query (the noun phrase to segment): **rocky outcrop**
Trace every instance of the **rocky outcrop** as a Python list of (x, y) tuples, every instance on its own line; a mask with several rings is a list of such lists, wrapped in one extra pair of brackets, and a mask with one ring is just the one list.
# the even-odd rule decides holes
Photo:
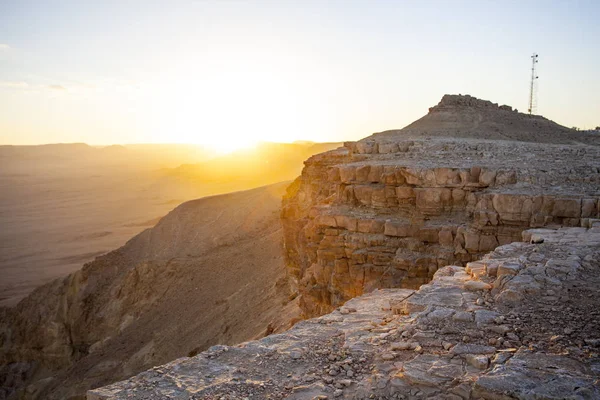
[(91, 400), (144, 399), (232, 399), (249, 398), (326, 399), (331, 398), (368, 399), (595, 399), (600, 397), (600, 310), (597, 288), (600, 283), (600, 222), (594, 222), (592, 228), (539, 229), (526, 231), (523, 242), (502, 245), (478, 261), (467, 263), (466, 267), (446, 266), (437, 270), (432, 281), (416, 291), (408, 289), (381, 289), (351, 300), (330, 314), (298, 323), (290, 331), (234, 346), (215, 346), (194, 357), (180, 359), (142, 373), (126, 381), (90, 391), (87, 398)]
[(287, 184), (282, 183), (248, 191), (210, 197), (184, 203), (163, 218), (156, 226), (141, 233), (121, 248), (98, 258), (77, 272), (39, 288), (12, 309), (0, 308), (0, 399), (71, 399), (82, 398), (88, 389), (126, 378), (148, 368), (183, 356), (196, 354), (215, 344), (233, 344), (287, 329), (291, 319), (297, 316), (296, 305), (291, 299), (281, 250), (282, 230), (279, 221), (280, 199)]
[(492, 140), (505, 140), (553, 144), (600, 144), (600, 138), (587, 134), (582, 134), (560, 125), (539, 115), (532, 115), (520, 113), (506, 105), (500, 106), (494, 103), (467, 95), (444, 95), (439, 103), (435, 106), (430, 108), (428, 114), (400, 130), (392, 130), (374, 134), (373, 138), (395, 141), (402, 138), (458, 138)]
[(350, 299), (377, 288), (399, 287), (416, 289), (430, 281), (438, 269), (449, 264), (464, 265), (501, 245), (519, 240), (522, 231), (529, 228), (566, 226), (587, 227), (600, 217), (600, 149), (592, 136), (578, 133), (540, 117), (526, 115), (468, 96), (444, 96), (440, 104), (431, 108), (429, 114), (402, 130), (379, 133), (357, 142), (347, 142), (343, 147), (307, 159), (301, 176), (288, 189), (283, 205), (282, 220), (284, 225), (286, 260), (294, 288), (300, 295), (300, 303), (305, 316), (314, 317), (331, 311)]

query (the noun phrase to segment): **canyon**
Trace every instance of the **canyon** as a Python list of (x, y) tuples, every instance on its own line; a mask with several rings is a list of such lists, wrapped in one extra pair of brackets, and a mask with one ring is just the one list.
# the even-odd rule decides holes
[(250, 189), (274, 183), (295, 179), (301, 172), (304, 160), (314, 154), (339, 147), (339, 143), (258, 143), (255, 147), (241, 150), (225, 155), (218, 155), (196, 145), (140, 144), (97, 147), (77, 143), (31, 146), (0, 146), (0, 227), (0, 307), (12, 307), (39, 286), (77, 271), (86, 263), (123, 245), (130, 239), (145, 229), (153, 227), (161, 218), (178, 205), (186, 201), (208, 196)]
[(157, 225), (140, 233), (120, 248), (97, 258), (76, 272), (38, 288), (13, 308), (0, 308), (0, 399), (82, 399), (86, 390), (113, 382), (182, 356), (191, 356), (215, 344), (233, 344), (289, 329), (290, 321), (298, 316), (297, 303), (289, 292), (282, 252), (282, 230), (279, 220), (280, 200), (287, 182), (256, 189), (184, 202), (159, 221)]
[(189, 398), (194, 399), (325, 399), (329, 398), (430, 399), (591, 399), (600, 397), (598, 270), (600, 266), (600, 137), (568, 129), (544, 118), (466, 95), (445, 95), (424, 117), (402, 129), (378, 133), (308, 158), (296, 181), (184, 203), (120, 249), (99, 258), (68, 277), (40, 288), (13, 309), (0, 309), (0, 358), (3, 394), (7, 398), (81, 398), (86, 389), (88, 400)]

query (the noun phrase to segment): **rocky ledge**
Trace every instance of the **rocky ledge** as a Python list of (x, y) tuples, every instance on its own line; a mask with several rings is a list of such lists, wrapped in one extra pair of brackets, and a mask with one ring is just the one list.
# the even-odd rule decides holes
[(597, 295), (600, 279), (600, 222), (595, 222), (592, 228), (533, 229), (522, 233), (525, 241), (502, 245), (466, 267), (446, 266), (437, 270), (432, 281), (416, 291), (408, 289), (381, 289), (351, 300), (328, 315), (300, 322), (287, 332), (234, 346), (216, 346), (194, 357), (180, 359), (142, 373), (128, 380), (88, 392), (88, 399), (280, 399), (374, 398), (385, 399), (600, 399), (600, 300)]
[(542, 117), (525, 115), (495, 104), (468, 96), (446, 96), (424, 117), (401, 130), (378, 133), (357, 142), (346, 142), (344, 147), (314, 156), (307, 160), (302, 174), (288, 189), (283, 205), (282, 218), (285, 234), (286, 262), (294, 290), (298, 292), (305, 317), (315, 317), (331, 311), (348, 300), (377, 288), (401, 287), (415, 289), (431, 280), (437, 269), (450, 264), (462, 265), (477, 259), (498, 246), (520, 240), (522, 230), (543, 227), (587, 227), (600, 217), (600, 139), (592, 144), (593, 137), (570, 130)]

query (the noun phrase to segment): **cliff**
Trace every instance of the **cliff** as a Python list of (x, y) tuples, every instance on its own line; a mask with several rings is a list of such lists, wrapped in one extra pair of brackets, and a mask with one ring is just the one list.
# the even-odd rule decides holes
[(600, 222), (594, 222), (595, 228), (538, 229), (523, 233), (527, 242), (503, 245), (467, 267), (447, 266), (437, 270), (432, 281), (416, 291), (405, 289), (380, 289), (351, 300), (330, 314), (298, 323), (290, 331), (234, 346), (215, 346), (194, 357), (180, 359), (144, 372), (128, 380), (88, 392), (88, 400), (147, 399), (284, 399), (471, 399), (595, 399), (600, 397), (600, 335), (600, 301), (596, 293), (600, 278)]
[(574, 132), (542, 117), (522, 114), (509, 108), (468, 96), (446, 96), (424, 117), (403, 129), (383, 132), (308, 159), (300, 177), (287, 189), (281, 214), (284, 231), (285, 258), (293, 290), (298, 293), (303, 315), (308, 318), (284, 333), (234, 346), (215, 346), (195, 357), (183, 358), (88, 393), (89, 400), (186, 398), (195, 399), (325, 399), (329, 398), (430, 399), (591, 399), (600, 397), (599, 306), (597, 292), (600, 263), (600, 139)]
[(357, 142), (346, 142), (344, 147), (314, 156), (307, 160), (301, 176), (289, 187), (283, 203), (282, 217), (285, 233), (286, 261), (305, 316), (314, 317), (331, 311), (348, 300), (377, 288), (399, 287), (416, 289), (431, 280), (437, 269), (450, 264), (464, 265), (501, 245), (519, 240), (522, 231), (529, 228), (567, 226), (588, 227), (591, 219), (599, 217), (600, 150), (598, 138), (572, 131), (542, 117), (525, 115), (502, 106), (468, 96), (447, 96), (423, 118), (401, 130), (378, 133)]
[(202, 351), (214, 344), (233, 344), (287, 329), (291, 319), (297, 316), (297, 306), (290, 299), (282, 253), (282, 229), (279, 221), (280, 201), (286, 182), (248, 191), (210, 197), (184, 203), (167, 215), (154, 227), (139, 234), (121, 248), (98, 258), (75, 273), (39, 288), (13, 308), (0, 308), (0, 398), (72, 399), (83, 398), (86, 390), (123, 379), (153, 366)]

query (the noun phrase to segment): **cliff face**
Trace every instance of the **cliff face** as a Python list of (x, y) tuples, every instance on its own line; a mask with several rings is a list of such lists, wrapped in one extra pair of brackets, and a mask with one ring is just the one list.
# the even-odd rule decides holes
[(291, 302), (281, 250), (282, 231), (279, 221), (280, 199), (287, 184), (283, 183), (243, 192), (211, 197), (184, 203), (163, 218), (154, 228), (146, 230), (119, 249), (98, 258), (78, 272), (39, 288), (13, 308), (0, 308), (0, 398), (24, 398), (57, 399), (83, 397), (87, 389), (125, 378), (143, 370), (179, 357), (195, 354), (217, 343), (232, 344), (287, 329), (290, 320), (297, 315), (295, 303)]
[(599, 399), (600, 301), (596, 293), (600, 278), (600, 222), (594, 228), (562, 228), (556, 231), (541, 229), (525, 232), (523, 242), (501, 246), (478, 262), (468, 263), (467, 267), (447, 266), (438, 270), (430, 283), (415, 291), (407, 289), (381, 289), (351, 300), (330, 314), (298, 323), (290, 331), (234, 346), (216, 346), (194, 357), (180, 359), (144, 372), (128, 380), (88, 392), (88, 400), (153, 399), (284, 399), (466, 399), (508, 400), (513, 399)]
[(451, 264), (462, 264), (477, 259), (497, 246), (519, 240), (522, 230), (533, 227), (558, 226), (589, 226), (591, 221), (599, 217), (600, 149), (591, 137), (577, 133), (543, 118), (521, 114), (507, 107), (465, 96), (444, 96), (440, 104), (431, 108), (429, 114), (402, 130), (384, 132), (313, 157), (306, 161), (302, 175), (289, 187), (283, 203), (282, 220), (284, 225), (286, 262), (305, 316), (312, 317), (326, 313), (350, 299), (376, 288), (399, 287), (415, 289), (431, 280), (438, 268)]

